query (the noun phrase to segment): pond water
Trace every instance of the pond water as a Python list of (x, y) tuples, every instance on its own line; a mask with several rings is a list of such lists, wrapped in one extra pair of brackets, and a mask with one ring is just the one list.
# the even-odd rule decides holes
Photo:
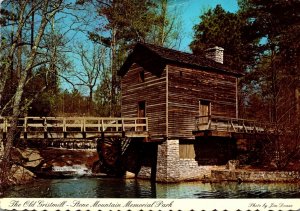
[(124, 179), (108, 178), (79, 178), (77, 179), (40, 179), (30, 184), (13, 187), (6, 191), (4, 197), (28, 197), (32, 198), (39, 197), (70, 198), (173, 198), (177, 199), (184, 198), (300, 198), (300, 184), (296, 183), (243, 183), (239, 184), (234, 182), (211, 183), (193, 182), (185, 182), (172, 184), (152, 183), (147, 180)]

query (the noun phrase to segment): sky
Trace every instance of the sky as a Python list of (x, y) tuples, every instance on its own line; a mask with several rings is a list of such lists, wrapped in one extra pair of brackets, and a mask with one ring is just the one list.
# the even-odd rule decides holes
[[(193, 26), (200, 22), (199, 16), (205, 11), (210, 8), (215, 8), (219, 4), (227, 11), (232, 12), (236, 12), (238, 9), (238, 5), (237, 0), (168, 0), (169, 8), (170, 6), (170, 11), (174, 11), (174, 10), (179, 12), (181, 17), (180, 17), (183, 23), (183, 30), (184, 38), (182, 42), (179, 50), (190, 52), (189, 45), (193, 38)], [(87, 29), (87, 31), (90, 26), (92, 31), (94, 27), (99, 27), (99, 20), (97, 16), (94, 17), (89, 14), (85, 18), (90, 25)], [(80, 33), (78, 35), (74, 40), (88, 44), (89, 40)], [(69, 24), (71, 23), (66, 23)]]
[(237, 0), (175, 0), (171, 1), (171, 6), (176, 7), (181, 11), (182, 11), (183, 29), (183, 33), (185, 34), (184, 38), (180, 47), (180, 50), (190, 52), (189, 45), (191, 43), (193, 36), (193, 26), (199, 23), (200, 20), (199, 17), (203, 12), (204, 11), (209, 8), (215, 8), (219, 3), (224, 9), (225, 10), (231, 12), (235, 12), (239, 9), (238, 8)]

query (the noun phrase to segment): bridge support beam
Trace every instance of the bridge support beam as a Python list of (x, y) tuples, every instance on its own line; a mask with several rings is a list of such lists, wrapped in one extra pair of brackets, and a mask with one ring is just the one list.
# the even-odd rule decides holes
[(179, 155), (179, 140), (167, 140), (161, 144), (158, 145), (157, 154), (157, 160), (156, 177), (156, 181), (161, 182), (175, 182), (179, 181), (180, 177), (180, 171), (179, 167), (180, 162)]

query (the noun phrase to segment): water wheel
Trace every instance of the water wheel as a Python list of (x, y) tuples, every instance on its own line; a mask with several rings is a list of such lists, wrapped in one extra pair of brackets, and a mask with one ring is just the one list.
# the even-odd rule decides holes
[(100, 151), (99, 155), (103, 158), (104, 165), (105, 164), (112, 167), (116, 166), (117, 162), (120, 157), (121, 153), (121, 142), (120, 138), (116, 137), (112, 138), (113, 137), (106, 137), (100, 142), (100, 146), (99, 147)]
[(118, 137), (103, 137), (105, 138), (98, 139), (97, 146), (97, 150), (99, 157), (98, 165), (101, 172), (106, 174), (111, 175), (117, 176), (122, 174), (124, 172), (124, 168), (121, 164), (122, 155), (127, 148), (130, 142), (130, 139), (126, 138)]

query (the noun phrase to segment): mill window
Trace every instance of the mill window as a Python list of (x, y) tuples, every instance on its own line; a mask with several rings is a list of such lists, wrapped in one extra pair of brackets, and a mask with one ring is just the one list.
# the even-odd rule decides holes
[(145, 75), (144, 70), (140, 70), (142, 71), (139, 71), (139, 82), (144, 82), (145, 80)]

